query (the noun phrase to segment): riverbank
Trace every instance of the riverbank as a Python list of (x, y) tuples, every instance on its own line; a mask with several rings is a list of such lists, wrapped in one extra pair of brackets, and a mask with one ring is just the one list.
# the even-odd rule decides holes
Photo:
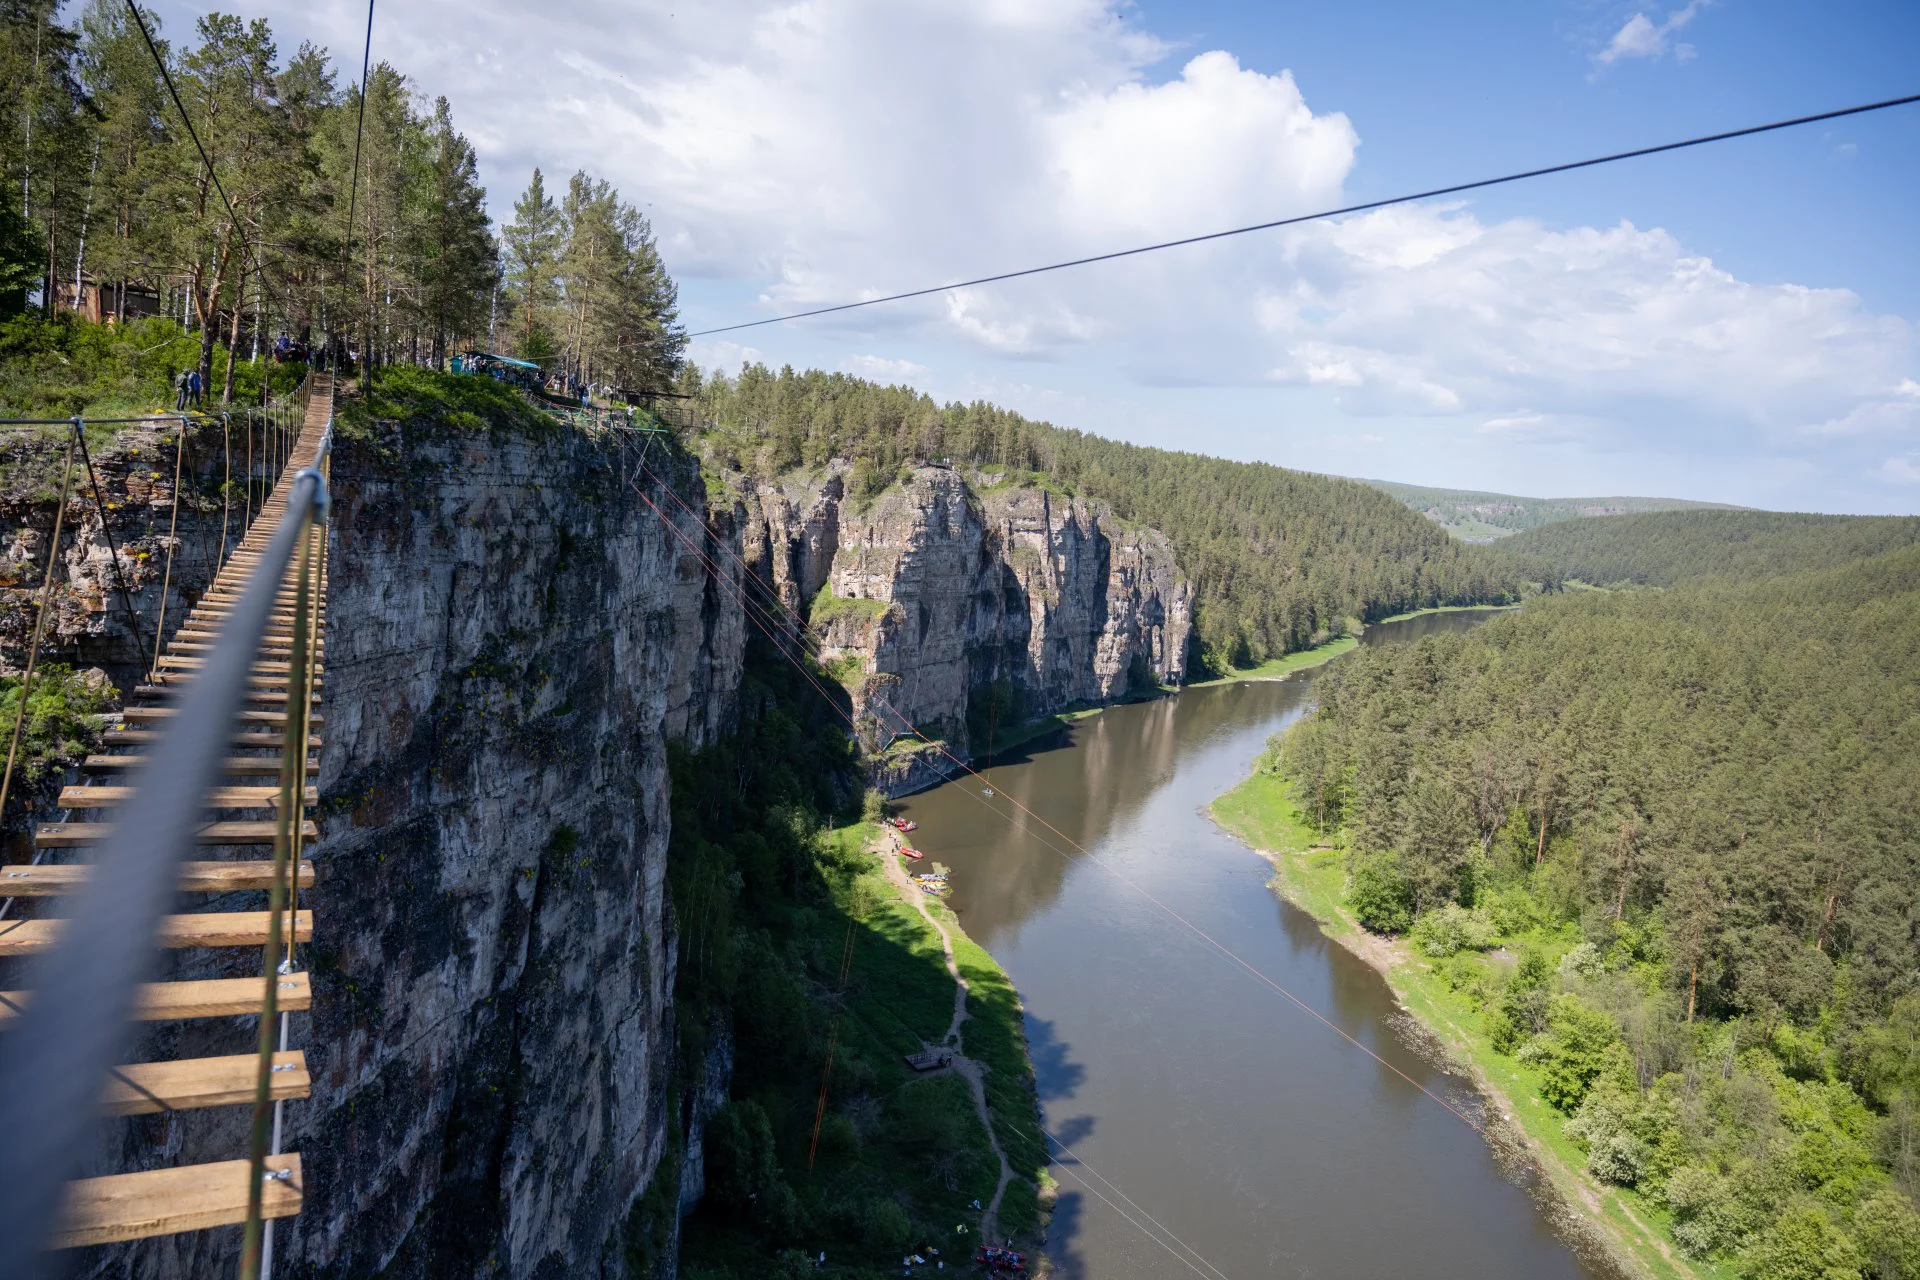
[[(1029, 1054), (1019, 996), (1002, 967), (966, 933), (943, 900), (923, 891), (911, 877), (930, 870), (930, 861), (907, 862), (897, 853), (903, 842), (897, 832), (873, 822), (837, 829), (833, 837), (846, 845), (858, 844), (873, 858), (891, 891), (892, 901), (875, 914), (884, 917), (887, 931), (905, 942), (915, 956), (937, 957), (945, 969), (950, 997), (944, 1030), (937, 1036), (922, 1031), (920, 1048), (950, 1052), (947, 1065), (916, 1078), (928, 1081), (950, 1076), (965, 1082), (980, 1129), (968, 1144), (989, 1153), (997, 1170), (991, 1195), (978, 1197), (975, 1243), (1013, 1239), (1018, 1250), (1035, 1255), (1044, 1237), (1052, 1195), (1034, 1073)], [(918, 1008), (900, 1020), (918, 1029), (927, 1024), (929, 1011)], [(915, 996), (931, 994), (926, 982), (913, 983)], [(890, 1006), (902, 992), (890, 992), (881, 997)], [(1044, 1265), (1030, 1274), (1044, 1276)]]
[(1553, 1194), (1568, 1229), (1628, 1274), (1653, 1280), (1732, 1280), (1732, 1269), (1685, 1258), (1667, 1240), (1665, 1214), (1616, 1188), (1599, 1183), (1585, 1171), (1585, 1155), (1563, 1132), (1564, 1117), (1541, 1098), (1542, 1072), (1495, 1051), (1477, 1012), (1462, 994), (1452, 989), (1434, 965), (1403, 940), (1374, 935), (1361, 928), (1345, 903), (1345, 850), (1317, 833), (1300, 816), (1286, 780), (1258, 771), (1209, 806), (1212, 820), (1274, 865), (1271, 888), (1317, 921), (1322, 932), (1380, 972), (1407, 1013), (1429, 1034), (1455, 1067), (1474, 1081), (1497, 1117), (1487, 1138), (1497, 1146), (1517, 1146)]
[(1441, 606), (1427, 608), (1406, 612), (1377, 620), (1373, 625), (1384, 623), (1400, 622), (1425, 616), (1458, 613), (1503, 611), (1518, 608), (1513, 604), (1495, 605)]

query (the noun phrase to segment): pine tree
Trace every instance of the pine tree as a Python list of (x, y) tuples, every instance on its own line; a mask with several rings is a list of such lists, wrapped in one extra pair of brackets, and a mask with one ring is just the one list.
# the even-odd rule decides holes
[(485, 322), (486, 308), (498, 277), (498, 264), (485, 207), (485, 189), (479, 185), (475, 152), (466, 138), (455, 130), (447, 99), (437, 99), (429, 136), (430, 154), (422, 186), (420, 215), (414, 221), (408, 243), (408, 256), (420, 278), (420, 314), (431, 340), (430, 359), (437, 368), (445, 363), (450, 338), (473, 336)]
[(506, 249), (508, 283), (513, 291), (519, 331), (518, 352), (524, 358), (537, 360), (552, 351), (551, 319), (560, 301), (559, 271), (563, 229), (560, 212), (545, 191), (542, 173), (537, 167), (526, 190), (514, 205), (515, 221), (504, 228), (502, 234)]

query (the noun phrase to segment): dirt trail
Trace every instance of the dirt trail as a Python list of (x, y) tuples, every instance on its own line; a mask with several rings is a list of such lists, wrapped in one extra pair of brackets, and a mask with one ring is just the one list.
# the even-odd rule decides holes
[(949, 1067), (968, 1082), (977, 1113), (999, 1165), (998, 1183), (980, 1218), (979, 1237), (981, 1244), (993, 1244), (998, 1209), (1014, 1173), (993, 1129), (986, 1098), (983, 1066), (961, 1053), (961, 1025), (970, 1017), (966, 1007), (969, 985), (957, 966), (951, 933), (938, 916), (928, 909), (927, 896), (911, 879), (898, 858), (893, 840), (885, 839), (874, 846), (891, 882), (939, 935), (947, 968), (956, 985), (954, 1011), (941, 1045), (951, 1051)]

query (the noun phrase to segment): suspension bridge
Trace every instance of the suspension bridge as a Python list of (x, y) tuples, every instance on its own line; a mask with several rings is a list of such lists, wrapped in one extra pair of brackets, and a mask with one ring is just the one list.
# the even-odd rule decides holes
[[(23, 900), (22, 918), (0, 918), (0, 958), (26, 957), (30, 981), (0, 994), (0, 1103), (9, 1137), (0, 1152), (0, 1276), (33, 1274), (51, 1249), (114, 1243), (221, 1226), (244, 1225), (243, 1275), (270, 1266), (272, 1221), (300, 1213), (307, 1189), (299, 1153), (282, 1150), (281, 1103), (309, 1096), (306, 1054), (288, 1043), (288, 1015), (312, 1008), (312, 985), (299, 960), (315, 923), (299, 901), (314, 879), (303, 849), (313, 841), (324, 654), (327, 478), (333, 415), (332, 378), (315, 372), (307, 383), (304, 416), (269, 495), (170, 642), (157, 633), (152, 666), (82, 766), (82, 780), (59, 791), (62, 819), (35, 826), (32, 862), (0, 866), (0, 898)], [(251, 1108), (245, 1136), (227, 1160), (75, 1178), (99, 1117), (178, 1113), (213, 1108)], [(256, 1053), (127, 1063), (139, 1025), (237, 1016), (259, 1020)], [(205, 952), (173, 967), (192, 972), (243, 972), (246, 948), (258, 952), (258, 974), (152, 981), (157, 952)], [(192, 1043), (195, 1037), (175, 1035), (154, 1043)]]

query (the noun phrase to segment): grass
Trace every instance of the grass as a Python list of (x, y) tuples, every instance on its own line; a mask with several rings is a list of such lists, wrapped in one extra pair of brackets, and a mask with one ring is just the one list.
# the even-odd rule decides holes
[(890, 601), (841, 597), (833, 594), (830, 584), (825, 584), (814, 597), (810, 606), (809, 621), (812, 626), (825, 627), (839, 620), (849, 618), (871, 621), (885, 614), (891, 606)]
[(1255, 667), (1235, 669), (1220, 677), (1186, 686), (1192, 688), (1207, 687), (1240, 681), (1280, 679), (1301, 670), (1321, 665), (1357, 646), (1360, 641), (1354, 636), (1342, 636), (1310, 649), (1299, 651), (1268, 660)]
[(1601, 1184), (1585, 1172), (1585, 1153), (1563, 1133), (1564, 1116), (1541, 1098), (1543, 1073), (1493, 1049), (1478, 1011), (1466, 995), (1452, 987), (1438, 967), (1403, 942), (1391, 942), (1364, 932), (1345, 905), (1344, 851), (1330, 847), (1298, 811), (1290, 783), (1278, 775), (1259, 772), (1216, 800), (1209, 813), (1222, 827), (1269, 858), (1277, 870), (1271, 885), (1285, 898), (1314, 918), (1327, 936), (1348, 945), (1378, 966), (1403, 1006), (1475, 1077), (1497, 1108), (1525, 1138), (1538, 1166), (1564, 1203), (1580, 1215), (1603, 1242), (1637, 1274), (1660, 1280), (1733, 1280), (1733, 1266), (1687, 1259), (1667, 1243), (1669, 1216), (1663, 1208), (1622, 1189)]
[[(940, 1042), (951, 1020), (955, 990), (936, 929), (889, 882), (878, 860), (864, 851), (883, 836), (879, 824), (862, 822), (834, 828), (823, 835), (842, 855), (856, 851), (867, 865), (834, 896), (842, 910), (857, 921), (840, 1036), (850, 1059), (862, 1059), (873, 1068), (872, 1090), (886, 1108), (888, 1135), (847, 1166), (820, 1166), (835, 1196), (878, 1194), (885, 1188), (912, 1190), (916, 1226), (926, 1234), (975, 1217), (964, 1205), (990, 1197), (999, 1171), (964, 1082), (955, 1076), (914, 1077), (901, 1056)], [(956, 962), (969, 985), (968, 1020), (963, 1025), (963, 1050), (986, 1067), (985, 1085), (996, 1135), (1016, 1175), (1003, 1200), (1000, 1221), (1004, 1234), (1022, 1235), (1039, 1222), (1038, 1191), (1045, 1164), (1033, 1070), (1028, 1056), (1020, 998), (1003, 968), (965, 934), (944, 903), (926, 903), (953, 938)], [(887, 1155), (903, 1143), (912, 1148), (936, 1145), (954, 1150), (957, 1191), (942, 1185), (904, 1187), (905, 1165)], [(811, 942), (813, 952), (836, 968), (846, 940), (825, 915)]]
[(1398, 622), (1434, 614), (1512, 609), (1512, 605), (1469, 605), (1467, 606), (1442, 606), (1413, 610), (1377, 620), (1377, 623)]

